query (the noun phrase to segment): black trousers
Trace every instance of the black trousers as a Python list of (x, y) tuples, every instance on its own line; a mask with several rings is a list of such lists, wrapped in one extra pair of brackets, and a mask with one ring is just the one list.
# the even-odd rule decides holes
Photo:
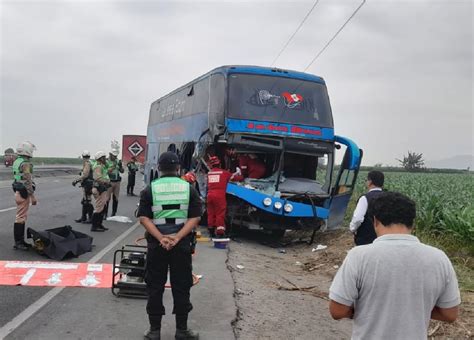
[(193, 284), (191, 248), (190, 242), (191, 238), (187, 236), (180, 241), (174, 248), (168, 251), (161, 247), (157, 241), (148, 239), (147, 256), (145, 279), (148, 293), (147, 312), (150, 315), (165, 315), (165, 308), (163, 304), (163, 297), (169, 269), (171, 287), (174, 305), (173, 310), (173, 314), (186, 314), (190, 312), (193, 307), (190, 301), (190, 290)]

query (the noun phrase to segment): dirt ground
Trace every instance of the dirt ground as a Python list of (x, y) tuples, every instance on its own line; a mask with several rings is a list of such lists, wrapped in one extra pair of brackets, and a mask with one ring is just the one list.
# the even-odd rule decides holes
[[(271, 339), (350, 339), (352, 324), (350, 320), (335, 321), (330, 317), (328, 309), (328, 291), (332, 280), (342, 262), (353, 243), (351, 235), (344, 231), (318, 233), (312, 246), (295, 240), (302, 239), (309, 240), (308, 236), (293, 232), (285, 236), (282, 244), (261, 244), (262, 238), (254, 235), (245, 235), (234, 240), (229, 246), (228, 267), (231, 272), (235, 285), (234, 294), (238, 310), (233, 326), (236, 338), (240, 340)], [(460, 339), (473, 338), (474, 312), (474, 292), (463, 292), (460, 318), (453, 324), (432, 321), (429, 331), (430, 339)], [(312, 251), (318, 244), (327, 245), (326, 249)]]

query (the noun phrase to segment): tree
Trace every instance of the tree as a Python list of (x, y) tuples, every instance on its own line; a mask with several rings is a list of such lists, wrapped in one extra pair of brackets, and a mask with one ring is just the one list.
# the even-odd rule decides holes
[(397, 159), (404, 168), (408, 171), (415, 171), (420, 170), (424, 168), (424, 163), (423, 154), (421, 153), (412, 152), (408, 151), (408, 155), (404, 156), (402, 160), (398, 159)]

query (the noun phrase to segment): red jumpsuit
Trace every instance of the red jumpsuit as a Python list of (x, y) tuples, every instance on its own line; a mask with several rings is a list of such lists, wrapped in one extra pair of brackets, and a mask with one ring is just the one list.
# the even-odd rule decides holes
[(213, 167), (210, 172), (209, 170), (208, 177), (207, 208), (208, 220), (208, 228), (225, 227), (225, 218), (227, 205), (226, 202), (226, 187), (232, 175), (229, 171), (217, 167)]
[(252, 158), (246, 155), (241, 155), (238, 159), (239, 167), (241, 170), (242, 174), (234, 177), (235, 181), (241, 181), (245, 178), (250, 178), (255, 179), (264, 178), (266, 170), (265, 165), (260, 159), (256, 158)]

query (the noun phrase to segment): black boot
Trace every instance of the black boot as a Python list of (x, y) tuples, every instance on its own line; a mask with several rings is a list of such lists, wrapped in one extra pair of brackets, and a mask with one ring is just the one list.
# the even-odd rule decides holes
[(98, 227), (104, 231), (109, 229), (110, 228), (106, 228), (103, 224), (103, 213), (100, 213), (99, 215), (98, 222), (99, 220)]
[(15, 243), (13, 247), (18, 250), (23, 250), (25, 251), (27, 250), (32, 246), (24, 241), (25, 228), (25, 224), (23, 223), (14, 223), (14, 239)]
[(162, 316), (160, 315), (149, 315), (150, 328), (145, 334), (144, 339), (151, 340), (160, 340), (161, 338), (160, 334), (161, 328), (161, 324)]
[(132, 196), (136, 196), (134, 193), (134, 186), (131, 186), (130, 193), (131, 191), (130, 195)]
[(76, 223), (81, 223), (85, 221), (86, 221), (86, 217), (87, 209), (86, 205), (82, 202), (81, 205), (82, 203), (82, 216), (78, 219), (75, 220)]
[(94, 209), (92, 204), (88, 203), (86, 206), (86, 212), (87, 218), (83, 223), (87, 224), (91, 224), (92, 223), (92, 219), (93, 211)]
[(192, 330), (187, 327), (188, 314), (176, 314), (175, 319), (176, 317), (176, 328), (175, 339), (186, 340), (198, 340), (199, 338), (199, 333)]
[(117, 200), (114, 196), (113, 201), (112, 208), (112, 212), (111, 216), (115, 216), (118, 208), (118, 198)]
[(98, 213), (93, 213), (92, 218), (92, 222), (91, 231), (94, 232), (104, 232), (105, 230), (100, 227), (101, 219), (100, 215), (102, 215)]

